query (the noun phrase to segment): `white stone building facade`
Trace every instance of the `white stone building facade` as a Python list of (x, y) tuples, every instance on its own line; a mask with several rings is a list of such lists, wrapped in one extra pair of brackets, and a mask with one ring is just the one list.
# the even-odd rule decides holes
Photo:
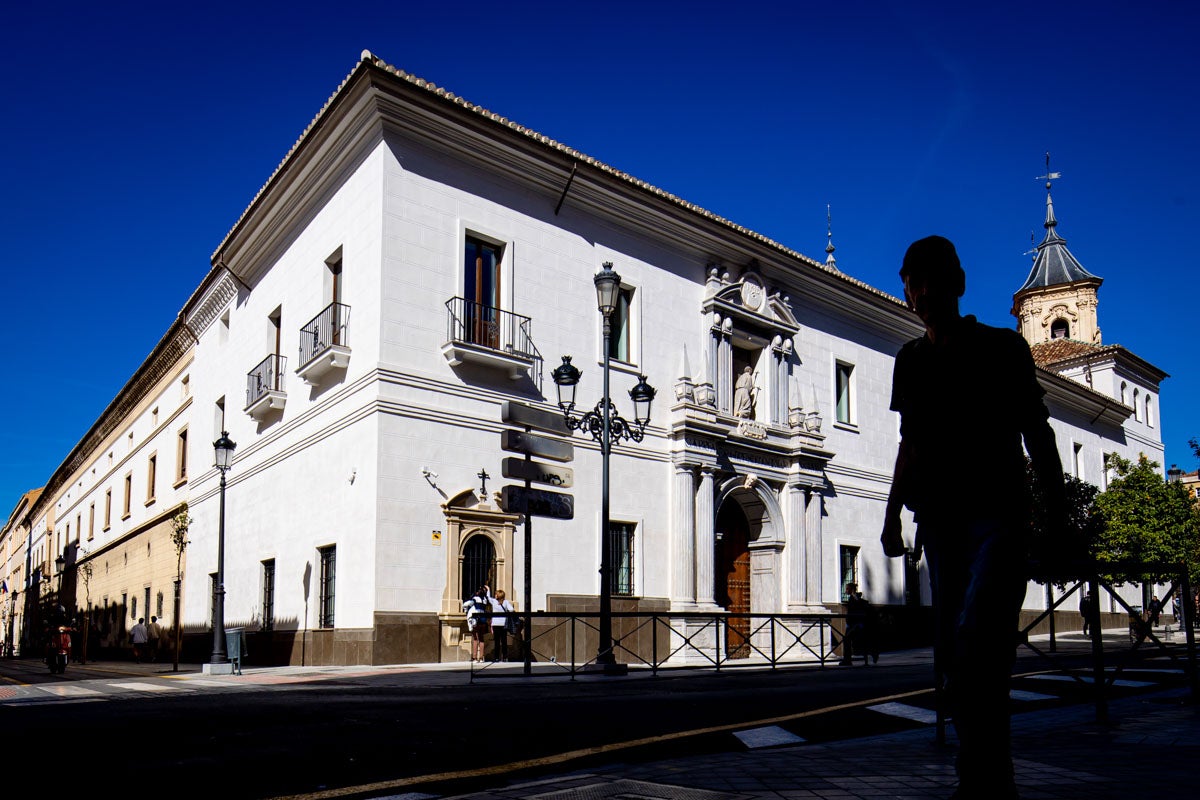
[[(534, 610), (588, 609), (599, 595), (601, 455), (594, 440), (574, 435), (573, 519), (534, 518), (528, 575), (521, 516), (502, 509), (501, 404), (515, 401), (557, 414), (551, 371), (565, 354), (583, 371), (578, 404), (587, 410), (601, 397), (603, 346), (592, 275), (610, 262), (623, 280), (612, 345), (612, 397), (627, 416), (626, 392), (643, 374), (659, 390), (644, 440), (613, 447), (609, 517), (620, 534), (614, 608), (662, 611), (822, 612), (841, 603), (845, 581), (855, 579), (874, 603), (898, 605), (928, 593), (911, 564), (883, 558), (878, 539), (898, 438), (898, 420), (888, 408), (893, 354), (923, 328), (900, 300), (815, 261), (365, 55), (301, 137), (212, 256), (212, 267), (162, 344), (33, 505), (31, 552), (61, 553), (66, 528), (131, 472), (139, 492), (151, 454), (174, 476), (150, 509), (139, 502), (129, 524), (88, 532), (75, 561), (111, 565), (135, 543), (160, 561), (105, 584), (112, 596), (156, 597), (176, 568), (161, 562), (168, 522), (185, 502), (191, 518), (182, 584), (182, 628), (198, 638), (211, 624), (222, 500), (210, 444), (224, 432), (237, 444), (224, 495), (225, 625), (272, 632), (270, 661), (341, 664), (466, 660), (461, 601), (482, 573), (520, 606), (528, 584)], [(1163, 455), (1159, 430), (1113, 401), (1121, 378), (1155, 400), (1162, 373), (1124, 358), (1089, 360), (1091, 384), (1078, 380), (1075, 364), (1044, 374), (1063, 460), (1094, 480), (1103, 453)], [(748, 367), (756, 388), (750, 414), (734, 414), (734, 383)]]

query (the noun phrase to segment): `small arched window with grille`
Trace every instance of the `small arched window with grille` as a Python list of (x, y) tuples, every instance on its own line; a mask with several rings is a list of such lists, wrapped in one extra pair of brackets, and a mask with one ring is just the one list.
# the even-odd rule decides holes
[(484, 534), (475, 534), (466, 541), (463, 552), (461, 589), (463, 602), (473, 596), (476, 590), (483, 585), (494, 586), (496, 562), (495, 548), (491, 538)]

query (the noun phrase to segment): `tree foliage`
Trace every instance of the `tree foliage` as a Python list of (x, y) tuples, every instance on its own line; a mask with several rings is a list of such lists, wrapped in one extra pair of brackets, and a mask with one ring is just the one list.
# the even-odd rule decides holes
[[(1113, 566), (1111, 578), (1119, 582), (1168, 580), (1175, 577), (1169, 565), (1186, 563), (1193, 580), (1200, 576), (1200, 513), (1181, 484), (1166, 482), (1158, 471), (1159, 464), (1150, 460), (1144, 454), (1135, 462), (1111, 454), (1106, 465), (1116, 474), (1106, 490), (1096, 497), (1096, 506), (1104, 520), (1095, 554), (1102, 567), (1106, 564)], [(1135, 567), (1116, 568), (1122, 562), (1134, 564), (1156, 565), (1145, 572)]]
[(1033, 504), (1032, 525), (1029, 553), (1033, 578), (1061, 585), (1079, 576), (1090, 567), (1099, 545), (1103, 520), (1096, 506), (1098, 487), (1068, 474), (1063, 475), (1066, 512), (1066, 520), (1052, 520), (1049, 513), (1051, 505), (1047, 500), (1047, 493), (1031, 463), (1027, 461), (1027, 473)]
[(177, 578), (182, 577), (181, 564), (182, 558), (189, 543), (188, 532), (192, 519), (188, 513), (186, 502), (173, 518), (171, 539), (177, 555)]

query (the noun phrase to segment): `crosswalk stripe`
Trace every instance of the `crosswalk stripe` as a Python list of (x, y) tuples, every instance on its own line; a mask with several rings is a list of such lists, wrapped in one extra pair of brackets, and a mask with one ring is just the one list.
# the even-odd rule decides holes
[[(1044, 674), (1038, 675), (1025, 676), (1031, 679), (1043, 680), (1066, 681), (1070, 681), (1079, 680), (1085, 683), (1094, 683), (1092, 676), (1079, 676), (1078, 678), (1067, 675), (1057, 675)], [(1139, 688), (1155, 686), (1155, 682), (1135, 681), (1121, 679), (1113, 681), (1112, 685), (1131, 688)]]
[(870, 710), (888, 715), (911, 720), (925, 724), (934, 724), (937, 720), (936, 711), (919, 707), (896, 702), (891, 702), (866, 707)]
[(743, 731), (735, 731), (734, 734), (747, 748), (751, 749), (789, 744), (804, 743), (804, 739), (778, 726), (767, 726)]
[(114, 688), (138, 691), (157, 692), (170, 692), (185, 691), (182, 687), (178, 686), (158, 684), (142, 682), (130, 682), (126, 683), (111, 683), (106, 685)]
[(249, 688), (246, 683), (237, 683), (229, 681), (212, 680), (189, 678), (184, 680), (187, 686), (213, 687), (232, 688)]
[(75, 684), (59, 684), (57, 685), (43, 685), (36, 687), (44, 692), (61, 697), (77, 697), (103, 694), (102, 692)]
[(1053, 699), (1057, 699), (1056, 696), (1021, 690), (1010, 690), (1010, 697), (1015, 700), (1022, 701), (1033, 701)]

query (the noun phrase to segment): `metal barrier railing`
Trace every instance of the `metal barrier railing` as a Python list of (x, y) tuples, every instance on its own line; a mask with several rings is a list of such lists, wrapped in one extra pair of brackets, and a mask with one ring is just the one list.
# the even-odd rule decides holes
[[(1182, 659), (1192, 702), (1200, 701), (1200, 685), (1197, 674), (1194, 609), (1188, 601), (1182, 604), (1184, 639), (1183, 647), (1168, 645), (1155, 634), (1153, 628), (1120, 594), (1115, 583), (1100, 578), (1099, 569), (1126, 576), (1140, 575), (1148, 580), (1155, 575), (1172, 575), (1172, 581), (1162, 601), (1164, 607), (1178, 591), (1186, 599), (1192, 596), (1187, 564), (1127, 563), (1089, 564), (1053, 574), (1039, 574), (1030, 578), (1036, 583), (1062, 585), (1064, 590), (1060, 597), (1047, 604), (1046, 609), (1018, 630), (1018, 647), (1027, 648), (1081, 685), (1092, 690), (1097, 723), (1108, 723), (1108, 693), (1121, 674), (1133, 664), (1136, 651), (1148, 640), (1173, 662)], [(1045, 620), (1053, 621), (1054, 613), (1086, 584), (1094, 601), (1088, 626), (1089, 638), (1087, 651), (1091, 664), (1085, 669), (1078, 669), (1056, 649), (1052, 625), (1048, 647), (1042, 648), (1030, 640), (1030, 633)], [(1131, 634), (1129, 648), (1106, 647), (1099, 609), (1101, 588), (1129, 614)], [(944, 743), (946, 714), (943, 673), (935, 647), (936, 738)]]
[[(844, 638), (844, 614), (780, 614), (721, 612), (616, 612), (612, 612), (613, 653), (617, 662), (629, 669), (644, 669), (656, 676), (660, 671), (696, 669), (776, 668), (806, 666), (824, 667), (835, 658)], [(538, 612), (519, 615), (524, 624), (525, 673), (534, 662), (571, 677), (596, 669), (599, 638), (599, 612)]]

